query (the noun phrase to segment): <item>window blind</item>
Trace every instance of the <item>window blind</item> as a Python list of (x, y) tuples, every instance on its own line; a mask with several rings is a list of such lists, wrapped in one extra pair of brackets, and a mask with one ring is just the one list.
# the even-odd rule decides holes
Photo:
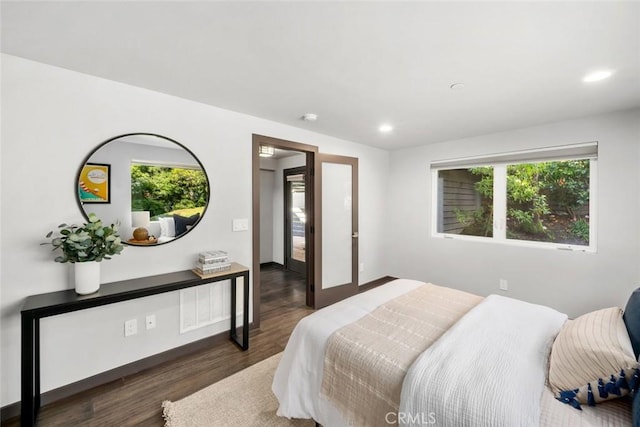
[(597, 159), (598, 149), (598, 142), (583, 143), (519, 151), (489, 154), (487, 155), (468, 157), (453, 159), (437, 160), (431, 162), (431, 169), (443, 169), (466, 168), (489, 165), (499, 165), (521, 163), (566, 160)]

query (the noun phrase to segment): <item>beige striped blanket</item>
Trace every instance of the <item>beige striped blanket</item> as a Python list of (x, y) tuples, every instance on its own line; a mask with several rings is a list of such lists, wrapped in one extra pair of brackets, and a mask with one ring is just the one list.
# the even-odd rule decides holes
[(388, 426), (396, 423), (403, 380), (407, 371), (417, 357), (483, 298), (466, 292), (429, 284), (425, 284), (414, 290), (387, 302), (362, 318), (337, 330), (328, 341), (325, 355), (321, 394), (341, 411), (344, 418), (352, 426)]

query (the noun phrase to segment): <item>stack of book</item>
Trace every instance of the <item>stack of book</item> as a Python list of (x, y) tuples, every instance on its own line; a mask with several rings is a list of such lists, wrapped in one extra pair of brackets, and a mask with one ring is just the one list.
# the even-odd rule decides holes
[(195, 268), (196, 272), (202, 275), (206, 275), (230, 269), (231, 263), (229, 260), (227, 252), (219, 250), (214, 251), (209, 251), (200, 253)]

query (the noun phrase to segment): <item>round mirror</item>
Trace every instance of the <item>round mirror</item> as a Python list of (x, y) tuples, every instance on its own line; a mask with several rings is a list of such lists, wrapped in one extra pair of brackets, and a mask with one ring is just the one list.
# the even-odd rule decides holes
[(210, 189), (208, 178), (202, 165), (192, 152), (178, 142), (160, 135), (145, 133), (132, 133), (115, 137), (102, 143), (88, 156), (78, 172), (76, 197), (85, 217), (94, 212), (105, 224), (120, 222), (119, 233), (124, 243), (141, 246), (153, 246), (170, 242), (184, 235), (194, 228), (203, 216), (208, 205)]

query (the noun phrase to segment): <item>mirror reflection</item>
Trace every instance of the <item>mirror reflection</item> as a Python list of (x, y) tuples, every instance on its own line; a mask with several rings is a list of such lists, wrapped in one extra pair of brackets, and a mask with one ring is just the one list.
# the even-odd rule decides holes
[(78, 176), (77, 197), (84, 214), (94, 213), (106, 223), (120, 222), (120, 234), (124, 242), (135, 245), (152, 246), (169, 242), (186, 234), (197, 224), (204, 214), (209, 201), (209, 181), (201, 163), (188, 149), (172, 139), (159, 135), (144, 133), (136, 133), (118, 136), (103, 143), (92, 152), (80, 169)]

